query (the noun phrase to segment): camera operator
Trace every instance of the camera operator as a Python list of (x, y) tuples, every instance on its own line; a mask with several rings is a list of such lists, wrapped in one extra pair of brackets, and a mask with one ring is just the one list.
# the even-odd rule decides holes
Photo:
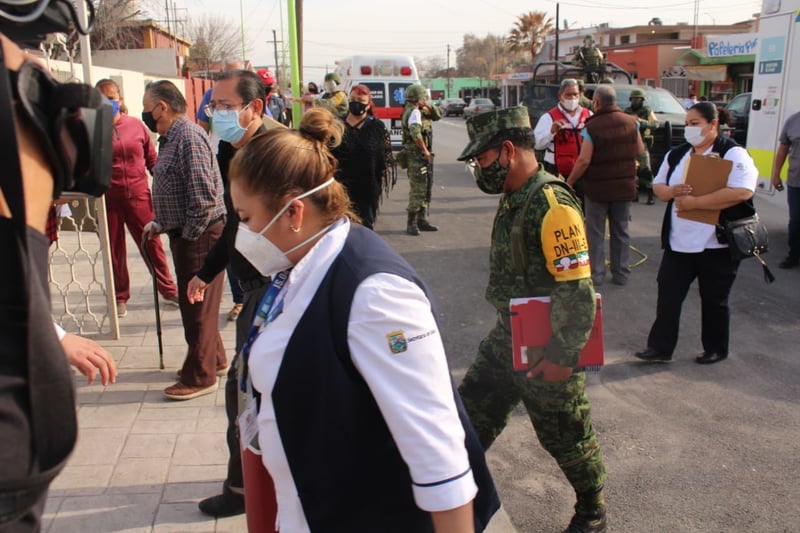
[[(45, 235), (47, 216), (54, 197), (67, 189), (99, 195), (106, 191), (111, 158), (106, 155), (110, 146), (111, 106), (103, 103), (101, 94), (84, 84), (57, 84), (36, 58), (23, 52), (10, 38), (0, 32), (0, 157), (5, 167), (0, 174), (0, 248), (5, 252), (0, 300), (0, 476), (0, 532), (39, 531), (49, 485), (63, 467), (76, 442), (77, 428), (72, 373), (67, 362), (72, 363), (92, 382), (98, 369), (104, 385), (116, 379), (116, 370), (112, 356), (92, 341), (72, 335), (58, 335), (51, 318), (47, 269), (49, 241)], [(11, 31), (15, 40), (31, 41), (50, 31), (63, 32), (78, 20), (73, 5), (61, 0), (39, 2), (15, 3), (0, 2), (0, 31)], [(19, 14), (24, 9), (30, 10), (26, 17)]]
[[(32, 438), (37, 427), (33, 417), (33, 407), (27, 399), (29, 384), (25, 378), (26, 368), (31, 366), (31, 348), (28, 337), (33, 333), (34, 318), (49, 320), (49, 313), (46, 317), (14, 317), (12, 312), (26, 296), (10, 285), (20, 283), (19, 278), (4, 279), (2, 306), (9, 320), (0, 321), (0, 359), (2, 363), (0, 374), (0, 479), (5, 483), (40, 474), (55, 465), (42, 465)], [(6, 170), (3, 174), (0, 201), (0, 238), (6, 251), (16, 246), (15, 224), (27, 224), (27, 257), (22, 257), (23, 268), (31, 279), (31, 285), (42, 282), (38, 292), (31, 292), (30, 297), (39, 296), (39, 301), (30, 303), (30, 312), (35, 304), (49, 311), (49, 300), (45, 291), (47, 280), (47, 241), (44, 235), (47, 214), (53, 198), (54, 181), (47, 159), (30, 122), (18, 109), (19, 102), (15, 101), (11, 106), (18, 149), (25, 221), (13, 220), (15, 210), (11, 194), (11, 181), (19, 179)], [(0, 494), (0, 531), (38, 531), (47, 493), (40, 488), (24, 487)], [(59, 354), (62, 365), (48, 369), (58, 377), (58, 383), (49, 399), (74, 405), (70, 371), (54, 329), (51, 325), (35, 333), (39, 340), (38, 347), (42, 354)], [(33, 60), (4, 36), (0, 35), (5, 69), (17, 71), (25, 60)], [(61, 437), (60, 452), (67, 456), (74, 444), (76, 425), (74, 409), (66, 409), (67, 417), (52, 432), (67, 432)], [(29, 443), (20, 439), (27, 434)], [(29, 334), (21, 335), (20, 327)], [(18, 502), (25, 497), (25, 503)]]

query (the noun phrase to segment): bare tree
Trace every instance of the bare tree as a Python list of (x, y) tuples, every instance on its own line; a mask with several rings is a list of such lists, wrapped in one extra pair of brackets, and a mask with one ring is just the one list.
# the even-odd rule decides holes
[(441, 77), (446, 75), (446, 66), (444, 58), (441, 56), (426, 56), (428, 57), (421, 58), (415, 57), (415, 63), (422, 77), (429, 78)]
[(504, 37), (494, 35), (490, 33), (484, 38), (480, 38), (472, 34), (464, 34), (462, 47), (456, 50), (456, 65), (459, 76), (489, 77), (505, 72), (508, 65), (514, 64), (516, 60), (513, 52), (509, 54), (509, 50), (507, 50)]
[(515, 23), (510, 33), (507, 45), (509, 51), (513, 52), (530, 54), (531, 62), (537, 56), (544, 45), (546, 36), (554, 31), (553, 19), (547, 16), (547, 12), (537, 11), (533, 11), (520, 15)]
[(192, 43), (189, 60), (195, 64), (195, 68), (201, 70), (207, 70), (209, 65), (241, 57), (241, 35), (237, 26), (221, 15), (203, 15), (189, 20), (187, 28), (187, 36)]
[(143, 48), (141, 28), (135, 26), (135, 22), (141, 19), (143, 14), (139, 7), (139, 0), (99, 0), (95, 2), (96, 16), (91, 35), (91, 44), (93, 49), (100, 50)]

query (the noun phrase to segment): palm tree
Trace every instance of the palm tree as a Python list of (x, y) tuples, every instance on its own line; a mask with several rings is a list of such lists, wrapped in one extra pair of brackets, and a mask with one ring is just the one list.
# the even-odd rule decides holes
[(544, 45), (546, 36), (554, 31), (553, 19), (547, 16), (547, 12), (537, 11), (530, 11), (532, 12), (520, 14), (511, 31), (507, 43), (507, 47), (510, 52), (517, 53), (530, 53), (532, 62), (536, 57)]

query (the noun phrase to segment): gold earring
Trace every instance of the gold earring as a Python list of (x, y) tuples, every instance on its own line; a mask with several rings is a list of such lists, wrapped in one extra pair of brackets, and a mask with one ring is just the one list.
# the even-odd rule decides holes
[(296, 233), (300, 231), (300, 227), (296, 227), (292, 225), (290, 225), (289, 228), (291, 231)]

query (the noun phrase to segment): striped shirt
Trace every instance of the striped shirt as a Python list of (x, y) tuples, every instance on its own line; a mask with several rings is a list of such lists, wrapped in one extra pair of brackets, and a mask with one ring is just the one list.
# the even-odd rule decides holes
[(159, 138), (159, 151), (157, 163), (152, 171), (154, 176), (152, 189), (154, 210), (156, 219), (166, 232), (179, 230), (182, 238), (192, 241), (197, 240), (210, 224), (224, 215), (223, 185), (217, 163), (207, 135), (200, 127), (188, 120), (185, 116), (180, 116), (164, 135)]

